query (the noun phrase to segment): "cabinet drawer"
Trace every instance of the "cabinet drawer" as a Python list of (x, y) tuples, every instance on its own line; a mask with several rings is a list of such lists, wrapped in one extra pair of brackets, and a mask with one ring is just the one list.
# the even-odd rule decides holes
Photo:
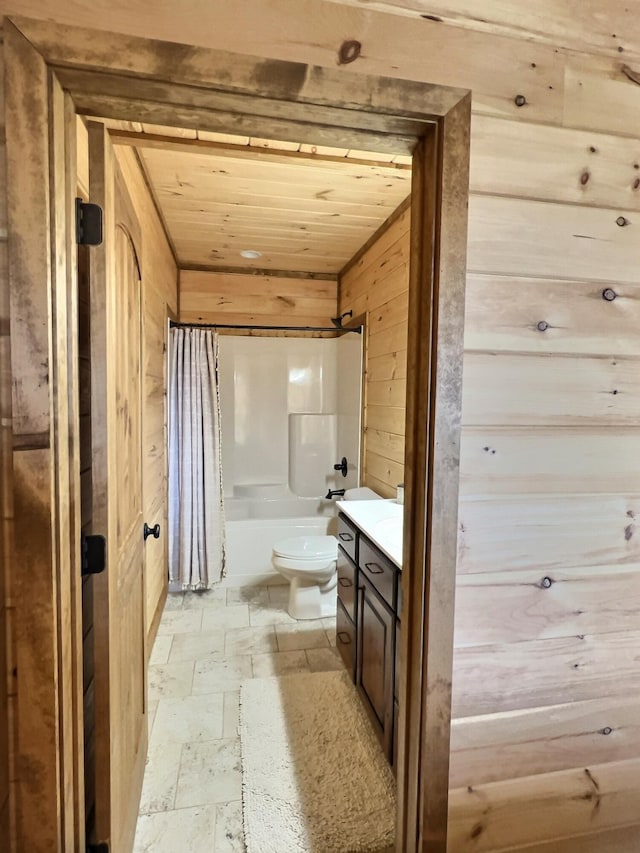
[(359, 554), (358, 565), (363, 574), (392, 609), (395, 607), (395, 599), (394, 595), (397, 567), (361, 534), (359, 545)]
[(347, 555), (356, 563), (357, 559), (356, 544), (357, 546), (357, 528), (348, 520), (344, 514), (340, 513), (338, 517), (338, 539), (339, 543)]
[(336, 634), (336, 644), (351, 679), (354, 680), (355, 676), (356, 641), (354, 624), (350, 619), (339, 599), (337, 605)]
[(345, 554), (340, 546), (338, 549), (337, 568), (338, 597), (353, 622), (355, 622), (356, 606), (356, 567), (349, 557)]

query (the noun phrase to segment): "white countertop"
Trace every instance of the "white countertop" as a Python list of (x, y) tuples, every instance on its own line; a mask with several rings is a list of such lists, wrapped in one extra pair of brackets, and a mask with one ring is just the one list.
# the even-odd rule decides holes
[(403, 534), (403, 505), (399, 505), (395, 500), (370, 500), (366, 501), (338, 501), (337, 505), (339, 510), (352, 520), (373, 543), (400, 568), (402, 568)]

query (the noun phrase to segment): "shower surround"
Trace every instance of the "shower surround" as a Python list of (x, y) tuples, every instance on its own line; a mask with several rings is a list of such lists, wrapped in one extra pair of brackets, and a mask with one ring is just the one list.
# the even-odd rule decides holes
[[(226, 523), (226, 585), (237, 586), (283, 581), (271, 566), (271, 548), (278, 539), (301, 535), (322, 535), (333, 531), (336, 513), (334, 503), (323, 498), (329, 489), (357, 487), (359, 478), (362, 343), (360, 335), (350, 334), (337, 338), (274, 338), (224, 335), (220, 337), (219, 356), (222, 444), (222, 461)], [(347, 478), (332, 467), (345, 455), (350, 462)]]

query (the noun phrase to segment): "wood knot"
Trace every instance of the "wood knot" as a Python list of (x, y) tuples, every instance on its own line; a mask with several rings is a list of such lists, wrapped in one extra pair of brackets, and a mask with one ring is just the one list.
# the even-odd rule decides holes
[(603, 300), (610, 302), (614, 301), (617, 296), (616, 292), (611, 288), (607, 288), (603, 290), (602, 295)]
[(473, 828), (470, 834), (471, 839), (476, 839), (481, 835), (484, 830), (483, 824), (476, 824)]
[(611, 734), (613, 730), (612, 729), (611, 727), (607, 726), (600, 730), (601, 734), (606, 736)]
[(630, 524), (625, 527), (624, 535), (626, 541), (630, 541), (634, 534), (635, 528), (633, 524)]
[(589, 171), (585, 170), (581, 175), (580, 180), (581, 185), (584, 186), (588, 183), (590, 179), (590, 175)]
[(619, 216), (616, 220), (616, 224), (620, 227), (624, 227), (630, 224), (630, 222), (627, 218), (623, 216)]
[(541, 581), (540, 586), (545, 589), (550, 589), (553, 583), (553, 579), (547, 576), (545, 576)]
[(640, 188), (640, 178), (636, 178), (633, 183), (632, 186), (633, 190), (636, 191)]
[(432, 21), (435, 22), (442, 22), (442, 18), (436, 15), (430, 14), (421, 14), (420, 17), (426, 20)]
[(590, 153), (597, 153), (597, 148), (594, 146), (590, 146), (589, 149)]
[(351, 63), (360, 57), (362, 46), (360, 42), (356, 40), (346, 40), (341, 46), (338, 52), (338, 64), (342, 65)]
[(525, 96), (521, 94), (517, 94), (514, 99), (514, 102), (517, 107), (522, 107), (527, 104), (527, 100)]
[(549, 324), (545, 321), (539, 321), (536, 326), (537, 330), (541, 332), (545, 332), (549, 327)]

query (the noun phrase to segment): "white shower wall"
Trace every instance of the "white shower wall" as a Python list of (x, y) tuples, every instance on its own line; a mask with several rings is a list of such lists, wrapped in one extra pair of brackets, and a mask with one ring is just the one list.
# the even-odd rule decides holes
[[(264, 338), (220, 336), (219, 347), (223, 480), (225, 493), (227, 586), (240, 586), (284, 581), (272, 567), (271, 554), (274, 543), (283, 538), (335, 533), (335, 503), (324, 498), (328, 489), (358, 486), (360, 432), (361, 336), (350, 334), (338, 339)], [(346, 479), (332, 467), (343, 455), (349, 458), (349, 474)]]
[[(273, 338), (240, 336), (220, 336), (219, 359), (222, 426), (222, 459), (225, 496), (238, 496), (246, 485), (285, 486), (292, 492), (304, 497), (322, 497), (329, 487), (340, 487), (332, 465), (347, 452), (338, 446), (338, 339)], [(312, 435), (314, 440), (309, 446), (309, 471), (301, 470), (299, 439)], [(354, 437), (350, 437), (349, 447), (353, 448), (359, 441), (359, 423)], [(324, 418), (300, 418), (301, 415), (332, 416)], [(293, 471), (290, 462), (297, 461)]]

